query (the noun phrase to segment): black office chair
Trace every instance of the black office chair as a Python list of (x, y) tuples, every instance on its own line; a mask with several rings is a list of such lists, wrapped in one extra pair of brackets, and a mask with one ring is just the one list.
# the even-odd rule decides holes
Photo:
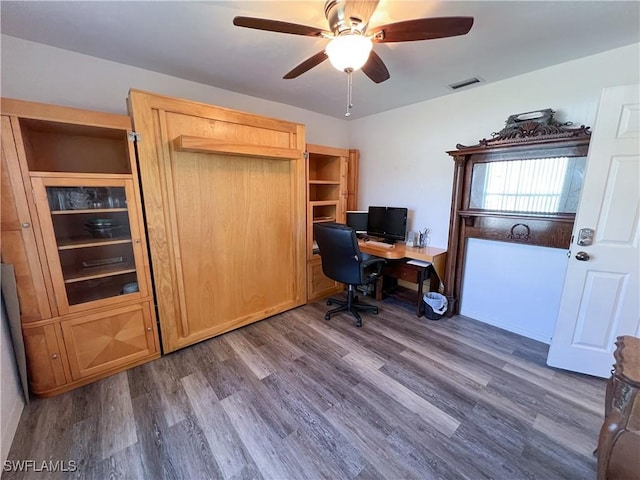
[[(384, 259), (361, 253), (359, 248), (356, 234), (354, 230), (346, 225), (335, 223), (319, 223), (314, 225), (314, 233), (321, 258), (323, 273), (328, 277), (336, 281), (347, 284), (347, 301), (331, 298), (327, 299), (327, 305), (336, 304), (340, 306), (328, 311), (325, 316), (325, 320), (329, 320), (331, 316), (338, 312), (347, 311), (356, 318), (356, 327), (362, 327), (362, 320), (358, 311), (372, 311), (374, 315), (378, 313), (378, 307), (364, 303), (360, 303), (354, 294), (356, 286), (368, 284), (375, 281), (381, 273)], [(378, 267), (373, 271), (373, 266)]]

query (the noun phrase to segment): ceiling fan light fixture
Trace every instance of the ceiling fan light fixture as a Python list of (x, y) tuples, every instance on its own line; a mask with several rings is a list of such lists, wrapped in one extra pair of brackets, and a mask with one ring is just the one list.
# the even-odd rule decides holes
[(372, 47), (372, 42), (370, 38), (357, 34), (343, 34), (331, 40), (327, 46), (325, 51), (331, 63), (337, 70), (342, 71), (350, 70), (355, 71), (361, 68), (368, 60)]

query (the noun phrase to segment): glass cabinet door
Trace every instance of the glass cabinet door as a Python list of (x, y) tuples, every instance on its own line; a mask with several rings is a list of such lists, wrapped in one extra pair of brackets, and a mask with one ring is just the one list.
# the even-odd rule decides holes
[(136, 295), (140, 296), (139, 271), (141, 256), (139, 229), (137, 225), (133, 185), (130, 180), (114, 180), (66, 181), (60, 178), (48, 179), (34, 179), (34, 184), (40, 183), (38, 207), (39, 212), (46, 211), (41, 217), (51, 221), (43, 221), (43, 233), (58, 302), (70, 312), (100, 306), (94, 302), (108, 303), (131, 298)]

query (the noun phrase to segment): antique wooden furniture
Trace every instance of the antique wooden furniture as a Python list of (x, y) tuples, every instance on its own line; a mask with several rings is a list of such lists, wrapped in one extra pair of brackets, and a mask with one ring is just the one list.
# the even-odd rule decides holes
[(553, 119), (553, 110), (545, 110), (513, 115), (507, 120), (505, 128), (473, 146), (457, 145), (457, 149), (447, 152), (455, 161), (446, 270), (444, 279), (445, 293), (449, 299), (449, 316), (458, 312), (467, 239), (474, 238), (559, 248), (568, 248), (581, 189), (590, 137), (589, 127), (570, 128), (570, 123), (562, 124)]
[[(355, 317), (357, 327), (362, 327), (362, 319), (359, 312), (364, 311), (371, 311), (377, 315), (379, 307), (360, 302), (355, 294), (355, 286), (364, 285), (374, 282), (380, 276), (384, 259), (373, 256), (363, 255), (358, 246), (358, 240), (355, 232), (352, 228), (345, 225), (332, 222), (314, 223), (314, 236), (318, 244), (323, 273), (328, 277), (347, 286), (347, 301), (331, 298), (327, 299), (327, 305), (337, 304), (339, 306), (325, 313), (325, 320), (329, 320), (332, 315), (345, 311)], [(372, 267), (377, 266), (377, 270), (371, 272)]]
[(150, 248), (164, 352), (169, 352), (306, 303), (306, 265), (305, 242), (306, 235), (304, 129), (303, 125), (133, 90), (129, 94), (129, 107), (135, 127), (140, 136), (138, 150)]
[(623, 480), (640, 478), (640, 397), (638, 393), (640, 389), (640, 338), (629, 336), (619, 336), (616, 342), (617, 347), (614, 353), (615, 362), (607, 387), (605, 405), (605, 417), (599, 436), (597, 451), (597, 480)]
[(54, 395), (155, 358), (160, 354), (136, 166), (129, 117), (6, 99), (2, 99), (2, 262), (14, 264), (31, 392), (40, 395)]
[(323, 274), (320, 259), (315, 241), (313, 225), (317, 223), (328, 222), (345, 223), (347, 208), (355, 209), (357, 204), (358, 163), (359, 155), (358, 150), (350, 150), (318, 145), (307, 144), (307, 161), (306, 175), (307, 187), (307, 301), (313, 301), (341, 291), (344, 287), (341, 283), (329, 278)]

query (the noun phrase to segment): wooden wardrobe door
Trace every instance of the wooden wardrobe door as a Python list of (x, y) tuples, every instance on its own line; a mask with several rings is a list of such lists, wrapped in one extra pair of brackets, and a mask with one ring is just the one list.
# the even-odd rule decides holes
[(1, 177), (1, 191), (2, 197), (0, 205), (1, 225), (1, 242), (2, 262), (14, 265), (22, 322), (29, 322), (52, 318), (52, 310), (49, 303), (40, 259), (37, 248), (34, 230), (35, 226), (28, 207), (27, 199), (19, 165), (18, 154), (9, 117), (3, 115), (1, 119), (2, 137), (2, 150), (0, 171)]
[(136, 131), (142, 136), (138, 146), (140, 170), (164, 351), (168, 352), (298, 306), (305, 302), (305, 199), (304, 126), (192, 102), (132, 91), (129, 100)]

